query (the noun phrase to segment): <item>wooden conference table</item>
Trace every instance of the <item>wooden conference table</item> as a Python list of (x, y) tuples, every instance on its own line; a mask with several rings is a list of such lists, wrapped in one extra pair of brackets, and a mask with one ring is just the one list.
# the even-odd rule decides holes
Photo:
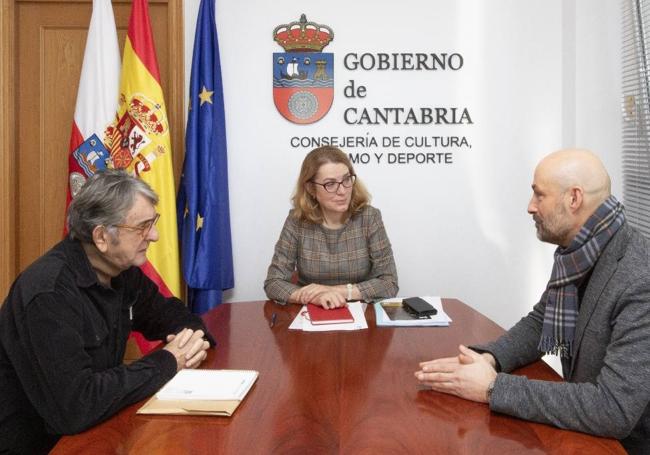
[[(211, 350), (203, 368), (255, 369), (260, 372), (258, 381), (232, 417), (182, 416), (145, 416), (134, 414), (142, 403), (130, 406), (109, 420), (82, 434), (62, 438), (52, 453), (132, 453), (155, 454), (205, 453), (244, 454), (295, 453), (323, 454), (384, 453), (439, 453), (443, 454), (520, 453), (626, 453), (617, 441), (554, 428), (490, 412), (487, 406), (420, 388), (413, 375), (419, 361), (456, 354), (458, 343), (472, 344), (496, 338), (504, 331), (489, 319), (457, 300), (443, 298), (443, 306), (453, 321), (450, 327), (422, 328), (382, 328), (375, 325), (374, 311), (370, 306), (365, 313), (370, 329), (350, 332), (304, 332), (287, 330), (299, 306), (281, 307), (272, 302), (250, 302), (221, 305), (204, 316), (208, 327), (218, 340), (218, 346)], [(516, 372), (530, 377), (549, 380), (561, 379), (542, 361)], [(277, 314), (274, 327), (269, 327), (273, 312)]]

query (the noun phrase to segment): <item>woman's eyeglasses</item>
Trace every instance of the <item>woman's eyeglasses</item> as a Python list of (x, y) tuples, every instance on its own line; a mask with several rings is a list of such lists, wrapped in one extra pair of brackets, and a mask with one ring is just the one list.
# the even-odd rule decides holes
[(331, 181), (324, 183), (320, 183), (313, 181), (310, 183), (321, 186), (325, 189), (326, 192), (330, 193), (334, 193), (338, 191), (341, 185), (345, 188), (351, 188), (354, 184), (356, 179), (356, 175), (352, 174), (345, 177), (340, 181)]

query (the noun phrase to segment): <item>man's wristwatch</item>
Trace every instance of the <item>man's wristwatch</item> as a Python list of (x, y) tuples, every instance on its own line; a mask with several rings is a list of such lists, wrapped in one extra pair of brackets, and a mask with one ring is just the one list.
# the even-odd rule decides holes
[(349, 283), (346, 285), (347, 289), (347, 300), (350, 301), (352, 300), (352, 295), (353, 285), (350, 283)]
[(495, 383), (495, 380), (493, 380), (489, 385), (486, 392), (487, 403), (489, 404), (491, 399), (491, 398)]

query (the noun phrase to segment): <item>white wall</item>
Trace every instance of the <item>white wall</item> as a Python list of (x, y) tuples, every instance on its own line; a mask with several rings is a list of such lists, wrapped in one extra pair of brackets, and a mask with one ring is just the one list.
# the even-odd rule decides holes
[(575, 96), (576, 116), (575, 143), (587, 148), (598, 150), (613, 180), (613, 192), (622, 202), (622, 118), (621, 113), (622, 83), (621, 74), (622, 56), (621, 52), (622, 44), (622, 2), (607, 0), (577, 0), (575, 25), (576, 33), (576, 87)]
[[(508, 328), (534, 305), (550, 274), (553, 246), (538, 243), (527, 208), (534, 165), (548, 152), (566, 146), (584, 146), (599, 152), (612, 174), (615, 194), (620, 197), (620, 5), (607, 0), (443, 0), (295, 2), (291, 1), (217, 0), (217, 19), (226, 106), (232, 227), (236, 286), (226, 297), (231, 301), (264, 299), (262, 285), (280, 229), (289, 208), (289, 199), (306, 149), (292, 149), (287, 142), (291, 136), (406, 135), (466, 135), (473, 148), (453, 150), (453, 165), (410, 165), (358, 164), (355, 169), (373, 194), (373, 205), (381, 209), (396, 258), (402, 295), (432, 294), (459, 298)], [(323, 51), (335, 54), (335, 100), (327, 117), (312, 125), (294, 125), (278, 115), (272, 99), (271, 53), (283, 51), (270, 36), (275, 26), (297, 19), (304, 11), (309, 19), (333, 27), (336, 39)], [(475, 124), (452, 126), (351, 126), (342, 121), (343, 109), (352, 106), (468, 106)], [(349, 52), (461, 52), (466, 64), (459, 72), (352, 72), (343, 67), (342, 57)], [(189, 76), (198, 0), (185, 1), (186, 67)], [(341, 90), (351, 78), (369, 87), (366, 101), (345, 99)], [(380, 153), (390, 151), (380, 148), (370, 150)]]

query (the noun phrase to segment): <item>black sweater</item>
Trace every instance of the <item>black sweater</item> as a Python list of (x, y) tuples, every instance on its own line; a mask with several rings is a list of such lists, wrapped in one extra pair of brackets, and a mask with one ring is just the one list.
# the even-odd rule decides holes
[(80, 243), (69, 239), (62, 241), (26, 269), (15, 281), (0, 311), (0, 451), (36, 452), (47, 450), (61, 435), (80, 432), (108, 418), (121, 409), (154, 393), (176, 373), (176, 360), (169, 351), (158, 350), (129, 365), (121, 364), (130, 330), (141, 331), (147, 339), (164, 340), (166, 336), (187, 327), (206, 330), (200, 318), (190, 313), (179, 299), (162, 297), (156, 285), (137, 268), (132, 267), (113, 279), (111, 289), (100, 284)]

